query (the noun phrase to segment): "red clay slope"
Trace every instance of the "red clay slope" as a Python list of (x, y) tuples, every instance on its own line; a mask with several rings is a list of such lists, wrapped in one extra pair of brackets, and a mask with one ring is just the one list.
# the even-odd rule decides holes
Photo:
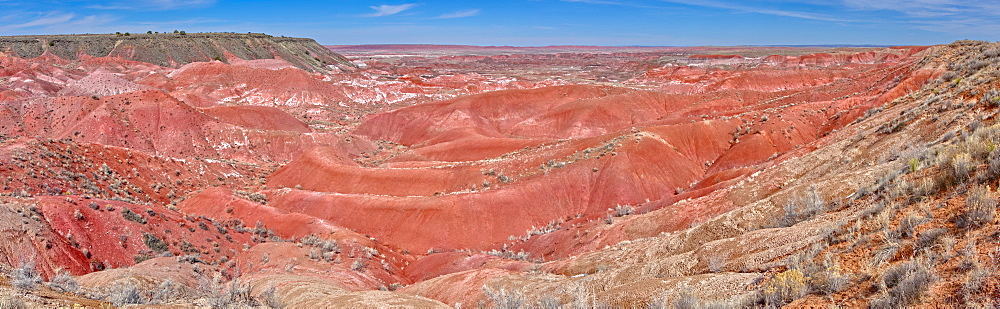
[[(304, 213), (374, 236), (391, 245), (417, 252), (429, 249), (468, 248), (482, 250), (497, 248), (510, 238), (549, 223), (575, 217), (604, 218), (609, 208), (667, 198), (724, 174), (723, 180), (752, 171), (747, 169), (812, 141), (862, 116), (864, 111), (886, 103), (922, 84), (933, 73), (912, 71), (913, 57), (896, 62), (808, 68), (719, 71), (700, 80), (696, 94), (667, 94), (623, 88), (591, 86), (566, 86), (537, 89), (500, 91), (410, 107), (370, 117), (354, 131), (358, 135), (405, 145), (409, 149), (390, 158), (379, 166), (364, 167), (334, 159), (338, 154), (318, 149), (304, 155), (270, 176), (268, 186), (305, 189), (275, 192), (272, 206), (286, 211)], [(462, 154), (467, 150), (485, 155), (477, 157)], [(481, 151), (492, 144), (503, 149)], [(753, 85), (742, 79), (752, 75)]]

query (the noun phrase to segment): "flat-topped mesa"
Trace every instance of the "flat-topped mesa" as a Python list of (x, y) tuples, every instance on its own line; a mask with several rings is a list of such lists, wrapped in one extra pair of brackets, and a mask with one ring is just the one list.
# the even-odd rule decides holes
[(145, 62), (167, 67), (178, 67), (188, 63), (217, 60), (228, 61), (232, 56), (245, 60), (270, 59), (280, 58), (304, 70), (315, 72), (325, 72), (333, 70), (348, 70), (354, 67), (348, 59), (327, 49), (312, 39), (306, 38), (275, 37), (270, 35), (255, 33), (192, 33), (188, 34), (172, 33), (162, 33), (152, 34), (143, 33), (139, 34), (103, 34), (15, 36), (0, 37), (0, 52), (12, 53), (24, 58), (35, 58), (47, 53), (66, 59), (73, 60), (88, 56), (97, 57), (119, 57), (127, 60)]

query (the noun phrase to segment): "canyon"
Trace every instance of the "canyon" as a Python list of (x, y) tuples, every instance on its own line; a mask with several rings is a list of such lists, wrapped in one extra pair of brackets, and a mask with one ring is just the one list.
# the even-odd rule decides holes
[[(0, 38), (0, 236), (0, 294), (40, 307), (157, 305), (187, 307), (457, 307), (538, 308), (616, 307), (892, 307), (993, 306), (1000, 295), (1000, 281), (992, 274), (999, 262), (996, 188), (1000, 170), (996, 117), (1000, 103), (1000, 44), (968, 40), (936, 46), (864, 47), (495, 47), (422, 45), (322, 46), (312, 40), (255, 34), (194, 33), (15, 37)], [(35, 284), (24, 284), (28, 269), (37, 272)]]

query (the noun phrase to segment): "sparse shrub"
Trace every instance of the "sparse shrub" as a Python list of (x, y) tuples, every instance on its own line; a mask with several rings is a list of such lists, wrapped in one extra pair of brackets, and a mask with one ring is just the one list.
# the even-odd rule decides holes
[[(545, 295), (540, 298), (536, 308), (547, 309), (557, 309), (561, 308), (562, 304), (560, 300), (552, 295)], [(391, 286), (389, 290), (394, 290)]]
[(342, 250), (341, 249), (338, 242), (335, 240), (330, 240), (322, 243), (322, 248), (324, 252), (331, 252), (338, 253)]
[(882, 202), (877, 202), (862, 211), (860, 215), (862, 218), (867, 219), (874, 218), (878, 214), (882, 212), (885, 208), (885, 204)]
[(263, 301), (264, 305), (270, 308), (277, 309), (281, 309), (285, 307), (285, 305), (281, 299), (281, 298), (276, 295), (276, 287), (272, 284), (265, 289), (261, 292), (260, 297)]
[(130, 210), (129, 208), (123, 207), (121, 212), (123, 217), (127, 220), (135, 222), (142, 224), (146, 224), (147, 222), (146, 218)]
[(217, 275), (211, 281), (211, 283), (202, 283), (200, 289), (207, 289), (209, 292), (206, 298), (210, 306), (214, 308), (228, 308), (232, 307), (243, 308), (258, 306), (258, 302), (250, 294), (251, 291), (249, 283), (237, 279), (233, 280), (229, 283), (228, 287), (221, 283), (221, 276)]
[(989, 269), (976, 266), (972, 271), (967, 274), (965, 280), (962, 284), (962, 288), (961, 292), (967, 303), (973, 302), (978, 296), (981, 296), (984, 282), (994, 273), (995, 269)]
[[(701, 309), (701, 299), (696, 295), (688, 291), (683, 291), (673, 302), (672, 307), (676, 309)], [(671, 307), (667, 305), (667, 295), (665, 292), (663, 295), (648, 305), (648, 309), (666, 309)]]
[(974, 239), (968, 241), (965, 248), (962, 251), (962, 258), (957, 268), (962, 271), (967, 271), (977, 267), (978, 261), (975, 256), (977, 252), (976, 246), (976, 242)]
[(521, 250), (515, 253), (515, 252), (509, 250), (505, 247), (500, 250), (495, 249), (485, 252), (487, 254), (503, 258), (515, 260), (525, 261), (530, 258), (530, 253)]
[(509, 290), (503, 287), (495, 288), (485, 286), (481, 289), (485, 295), (492, 300), (496, 309), (517, 309), (525, 307), (526, 302), (524, 296), (517, 292)]
[(366, 266), (364, 262), (360, 259), (355, 259), (351, 266), (351, 269), (355, 271), (359, 271), (363, 270)]
[(982, 185), (978, 185), (970, 189), (966, 198), (966, 205), (964, 213), (960, 214), (956, 222), (961, 227), (977, 227), (992, 223), (996, 215), (997, 201), (988, 187)]
[(145, 261), (153, 258), (153, 256), (148, 253), (144, 252), (137, 255), (133, 256), (133, 261), (137, 264), (141, 263)]
[(895, 183), (888, 189), (889, 195), (890, 200), (895, 200), (896, 198), (908, 196), (913, 190), (914, 185), (909, 181), (905, 179), (900, 179)]
[(925, 197), (930, 196), (940, 191), (943, 187), (943, 183), (939, 181), (936, 181), (930, 178), (924, 178), (920, 180), (920, 184), (915, 187), (912, 197), (911, 195), (911, 201), (918, 201), (921, 197)]
[(52, 288), (60, 291), (74, 293), (78, 292), (80, 288), (78, 283), (68, 272), (61, 270), (57, 271), (57, 275), (53, 277), (47, 285)]
[(983, 104), (989, 106), (996, 106), (1000, 105), (1000, 90), (992, 89), (982, 96), (980, 100), (980, 104)]
[(949, 44), (950, 47), (957, 47), (972, 46), (976, 46), (986, 44), (988, 44), (988, 42), (979, 40), (961, 39), (963, 40), (957, 40)]
[(299, 242), (305, 245), (314, 246), (315, 246), (319, 245), (322, 241), (322, 239), (321, 239), (314, 234), (310, 234), (299, 239)]
[(937, 243), (938, 239), (947, 232), (947, 229), (941, 228), (935, 228), (926, 231), (920, 234), (916, 241), (914, 245), (914, 251), (919, 251), (927, 248)]
[(993, 58), (1000, 57), (1000, 47), (994, 47), (983, 52), (983, 57), (988, 58)]
[(714, 273), (718, 273), (723, 271), (725, 267), (726, 263), (725, 257), (716, 255), (709, 258), (708, 265), (709, 270)]
[(885, 245), (878, 249), (872, 258), (869, 262), (869, 267), (876, 268), (887, 262), (891, 261), (896, 255), (899, 251), (900, 247), (891, 240), (889, 240), (887, 245)]
[(35, 268), (35, 264), (34, 261), (24, 261), (17, 268), (13, 270), (10, 281), (11, 285), (19, 289), (26, 290), (34, 290), (42, 281), (40, 274)]
[(168, 250), (167, 244), (160, 239), (154, 235), (149, 233), (144, 232), (143, 235), (145, 245), (150, 249), (158, 253), (163, 252)]
[(954, 71), (948, 71), (941, 75), (940, 80), (940, 81), (945, 82), (951, 81), (957, 78), (958, 77), (958, 73)]
[(884, 294), (871, 302), (869, 308), (902, 308), (908, 306), (917, 302), (921, 296), (937, 278), (932, 268), (927, 261), (917, 260), (900, 264), (888, 270), (882, 277), (880, 284)]
[(251, 295), (251, 288), (248, 282), (244, 282), (238, 279), (230, 282), (230, 286), (228, 290), (228, 293), (231, 303), (239, 307), (254, 306), (258, 303), (256, 301)]
[(615, 215), (616, 217), (620, 217), (633, 214), (635, 210), (632, 206), (628, 205), (617, 205), (615, 209)]
[(113, 303), (115, 306), (120, 307), (129, 304), (143, 304), (147, 302), (133, 282), (120, 282), (112, 286), (106, 300)]
[(537, 228), (533, 227), (527, 233), (527, 237), (538, 235), (542, 235), (550, 233), (558, 230), (559, 226), (562, 222), (558, 220), (551, 221), (545, 226)]
[(971, 155), (967, 153), (960, 153), (952, 158), (949, 162), (950, 164), (948, 165), (952, 183), (955, 184), (962, 182), (968, 179), (972, 170), (974, 167)]
[(826, 295), (837, 293), (845, 289), (850, 282), (850, 277), (844, 273), (842, 268), (838, 265), (835, 264), (831, 266), (826, 267), (818, 271), (811, 272), (809, 276), (809, 288), (811, 292)]
[(4, 298), (0, 298), (0, 308), (7, 309), (26, 309), (27, 307), (26, 303), (20, 298), (12, 296), (8, 296)]
[(153, 293), (152, 302), (161, 304), (169, 302), (179, 298), (180, 293), (178, 285), (171, 279), (168, 278), (159, 284), (156, 289)]
[(987, 159), (988, 163), (987, 176), (988, 179), (997, 179), (1000, 175), (1000, 151), (999, 147), (995, 147), (988, 155)]
[[(200, 258), (200, 253), (199, 249), (189, 242), (185, 240), (180, 242), (179, 248), (182, 252), (189, 253), (189, 255), (195, 255), (195, 259)], [(197, 261), (190, 261), (189, 259), (189, 262), (194, 263)]]
[(882, 125), (878, 128), (877, 132), (884, 134), (889, 134), (893, 133), (898, 132), (905, 128), (908, 122), (912, 120), (912, 116), (908, 115), (904, 115), (896, 118), (889, 122)]
[(983, 68), (989, 64), (988, 62), (976, 59), (975, 60), (971, 60), (966, 62), (963, 64), (963, 68), (966, 72), (971, 73), (972, 73), (979, 70)]
[(913, 238), (916, 234), (916, 227), (926, 222), (927, 220), (912, 212), (905, 215), (900, 221), (896, 231), (900, 237), (907, 238)]
[(808, 291), (807, 283), (809, 279), (799, 269), (790, 269), (775, 275), (764, 287), (762, 291), (762, 295), (764, 300), (767, 305), (772, 306), (779, 307), (801, 297), (805, 296)]
[(784, 207), (784, 216), (778, 220), (778, 226), (783, 227), (789, 227), (826, 211), (826, 203), (824, 199), (820, 197), (815, 187), (810, 187), (809, 191), (800, 196), (790, 199)]

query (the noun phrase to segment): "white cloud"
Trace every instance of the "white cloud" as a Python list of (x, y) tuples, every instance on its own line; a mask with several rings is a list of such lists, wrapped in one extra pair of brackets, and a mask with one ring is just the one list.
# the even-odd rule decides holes
[(50, 13), (32, 20), (18, 24), (7, 25), (5, 26), (0, 26), (0, 31), (6, 31), (18, 29), (29, 28), (61, 24), (65, 24), (74, 18), (75, 14), (70, 13), (62, 14), (54, 14)]
[(78, 17), (76, 14), (68, 13), (46, 13), (45, 15), (17, 24), (13, 24), (0, 26), (0, 33), (9, 34), (22, 34), (29, 32), (36, 34), (61, 34), (84, 33), (106, 33), (116, 31), (117, 26), (111, 26), (117, 20), (114, 17), (105, 15), (91, 15)]
[(892, 21), (910, 25), (917, 29), (928, 31), (965, 35), (987, 36), (996, 34), (1000, 29), (1000, 2), (994, 1), (919, 0), (884, 0), (876, 1), (854, 0), (843, 0), (843, 5), (850, 9), (857, 10), (884, 11), (893, 11), (903, 14), (902, 18), (892, 19)]
[(856, 20), (838, 18), (828, 15), (806, 12), (763, 8), (731, 3), (723, 1), (689, 0), (662, 0), (660, 1), (686, 5), (697, 6), (712, 8), (731, 10), (740, 12), (751, 13), (790, 17), (813, 20), (841, 22), (851, 22)]
[(930, 18), (952, 16), (963, 18), (969, 16), (1000, 16), (1000, 3), (993, 1), (965, 1), (943, 0), (891, 0), (875, 1), (853, 0), (843, 0), (844, 5), (850, 8), (864, 10), (887, 10), (901, 12), (911, 17), (920, 18)]
[(444, 14), (440, 16), (435, 18), (443, 19), (458, 18), (469, 17), (479, 15), (481, 9), (471, 9), (467, 10), (462, 10), (450, 13)]
[(379, 17), (392, 15), (400, 13), (409, 9), (413, 8), (417, 4), (403, 4), (401, 5), (386, 5), (370, 6), (371, 10), (372, 9), (376, 11), (374, 13), (363, 15), (366, 17)]

